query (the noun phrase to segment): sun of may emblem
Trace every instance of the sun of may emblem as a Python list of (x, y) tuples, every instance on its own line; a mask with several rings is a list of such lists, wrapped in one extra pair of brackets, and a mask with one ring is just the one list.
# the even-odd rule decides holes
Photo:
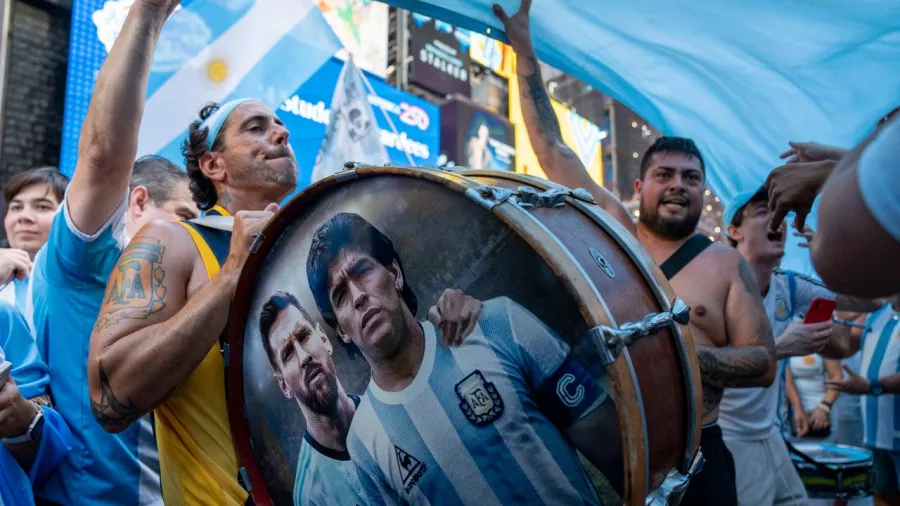
[(96, 326), (97, 330), (101, 329), (125, 319), (142, 319), (162, 309), (166, 305), (163, 301), (166, 291), (163, 284), (164, 272), (161, 263), (165, 248), (158, 240), (146, 237), (132, 243), (125, 249), (111, 275), (105, 300), (106, 310), (99, 317)]
[(482, 373), (477, 370), (464, 378), (455, 386), (455, 390), (461, 402), (459, 406), (470, 422), (478, 426), (486, 425), (493, 422), (502, 415), (504, 408), (503, 401), (493, 383), (486, 381)]

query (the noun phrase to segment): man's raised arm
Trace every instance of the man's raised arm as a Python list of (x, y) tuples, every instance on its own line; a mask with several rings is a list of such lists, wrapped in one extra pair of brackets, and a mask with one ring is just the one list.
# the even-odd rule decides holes
[(138, 134), (142, 116), (151, 63), (156, 44), (165, 21), (178, 4), (180, 0), (138, 0), (132, 5), (122, 28), (99, 73), (80, 136), (76, 169), (67, 194), (68, 212), (75, 226), (83, 233), (91, 235), (98, 231), (121, 203), (127, 191), (137, 150)]
[(595, 183), (574, 151), (563, 141), (559, 123), (544, 85), (537, 57), (532, 46), (529, 19), (529, 13), (532, 0), (522, 0), (519, 12), (509, 17), (499, 5), (494, 4), (494, 11), (505, 27), (506, 33), (517, 55), (517, 74), (522, 112), (529, 138), (540, 165), (550, 180), (574, 189), (581, 188), (589, 190), (599, 205), (625, 226), (630, 232), (635, 233), (634, 222), (624, 205), (609, 191)]

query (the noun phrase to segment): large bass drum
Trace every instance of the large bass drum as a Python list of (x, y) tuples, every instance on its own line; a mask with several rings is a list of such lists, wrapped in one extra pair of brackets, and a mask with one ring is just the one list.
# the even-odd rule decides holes
[(277, 213), (256, 243), (239, 281), (224, 344), (230, 422), (244, 480), (256, 504), (674, 504), (699, 465), (700, 381), (685, 308), (633, 237), (593, 203), (589, 194), (518, 174), (484, 171), (449, 172), (397, 167), (350, 167), (303, 190)]

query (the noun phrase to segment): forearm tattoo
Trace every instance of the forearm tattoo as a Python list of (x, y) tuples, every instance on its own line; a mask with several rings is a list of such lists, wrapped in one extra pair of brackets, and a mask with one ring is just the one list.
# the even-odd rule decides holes
[(753, 386), (753, 382), (766, 374), (769, 368), (769, 357), (764, 348), (756, 346), (730, 348), (717, 348), (710, 346), (697, 346), (697, 354), (702, 382), (706, 385), (721, 389), (723, 388)]
[[(529, 55), (528, 60), (534, 69), (533, 73), (527, 77), (523, 77), (519, 80), (527, 89), (527, 97), (533, 104), (537, 116), (525, 117), (526, 122), (538, 125), (540, 134), (548, 145), (559, 148), (564, 157), (576, 157), (575, 153), (564, 143), (558, 118), (554, 110), (549, 96), (546, 91), (537, 58)], [(530, 116), (524, 110), (523, 115)]]

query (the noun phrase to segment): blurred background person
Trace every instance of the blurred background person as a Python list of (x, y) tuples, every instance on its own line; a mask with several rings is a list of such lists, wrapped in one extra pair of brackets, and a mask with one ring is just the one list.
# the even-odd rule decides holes
[(832, 421), (832, 409), (839, 395), (838, 390), (826, 388), (826, 380), (840, 380), (842, 376), (840, 361), (832, 359), (826, 359), (817, 353), (804, 356), (796, 356), (789, 359), (786, 375), (786, 394), (791, 407), (794, 423), (794, 434), (801, 439), (829, 442), (834, 440)]

